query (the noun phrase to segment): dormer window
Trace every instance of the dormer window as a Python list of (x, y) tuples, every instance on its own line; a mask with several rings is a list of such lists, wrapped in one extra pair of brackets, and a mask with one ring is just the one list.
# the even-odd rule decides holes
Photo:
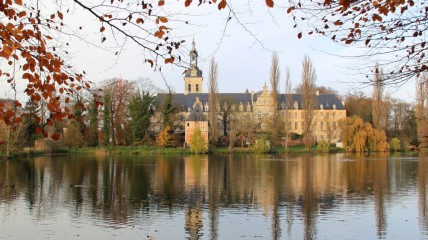
[(188, 107), (188, 112), (191, 112), (191, 107)]
[(333, 104), (332, 107), (334, 109), (336, 109), (336, 104)]
[(281, 106), (280, 104), (281, 108), (281, 109), (285, 109), (285, 102), (281, 102)]
[(320, 109), (323, 109), (323, 104), (320, 104)]
[(296, 100), (294, 103), (294, 108), (297, 109), (298, 109), (298, 102)]

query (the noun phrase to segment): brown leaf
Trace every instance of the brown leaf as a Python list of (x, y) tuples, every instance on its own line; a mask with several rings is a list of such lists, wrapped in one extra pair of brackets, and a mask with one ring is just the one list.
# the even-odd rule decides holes
[(100, 29), (100, 32), (104, 32), (105, 31), (105, 27), (103, 25)]
[(273, 0), (266, 0), (266, 4), (268, 7), (273, 8), (274, 4)]
[(168, 21), (169, 20), (165, 17), (159, 17), (159, 20), (163, 23), (167, 23)]
[(191, 4), (192, 0), (186, 0), (185, 3), (185, 7), (187, 7)]
[(302, 37), (302, 33), (300, 33), (302, 32), (298, 33), (298, 35), (297, 35), (300, 40)]
[(165, 3), (165, 1), (163, 0), (159, 0), (158, 2), (158, 6), (163, 6)]
[(137, 24), (141, 24), (139, 23), (143, 24), (144, 22), (145, 21), (141, 18), (137, 18), (136, 21)]
[(18, 5), (22, 5), (23, 4), (22, 0), (15, 0), (15, 3)]
[(218, 5), (218, 9), (220, 10), (224, 9), (227, 5), (226, 0), (222, 0)]
[(60, 134), (59, 133), (55, 133), (52, 135), (52, 139), (55, 140), (59, 140), (60, 138)]
[(169, 58), (165, 59), (165, 62), (166, 64), (171, 63), (171, 65), (174, 61), (174, 57)]
[(36, 134), (41, 134), (43, 131), (41, 127), (37, 127), (36, 130)]

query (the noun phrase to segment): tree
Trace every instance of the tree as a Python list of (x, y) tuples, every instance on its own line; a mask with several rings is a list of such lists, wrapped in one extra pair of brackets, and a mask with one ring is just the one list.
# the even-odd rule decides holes
[(384, 131), (379, 130), (372, 127), (370, 123), (364, 121), (356, 115), (352, 117), (348, 117), (341, 122), (341, 136), (344, 146), (347, 151), (358, 152), (379, 152), (388, 150), (388, 144), (386, 141), (386, 136)]
[(81, 134), (78, 122), (75, 120), (71, 120), (67, 125), (65, 131), (64, 130), (64, 135), (61, 141), (61, 145), (64, 146), (71, 148), (82, 147), (84, 143), (84, 140), (82, 134)]
[(132, 140), (134, 143), (142, 141), (147, 133), (151, 123), (151, 118), (154, 113), (152, 107), (156, 98), (147, 91), (137, 91), (131, 98), (129, 105), (129, 109), (131, 120), (131, 124)]
[(286, 81), (285, 85), (286, 89), (285, 88), (286, 97), (285, 102), (286, 100), (285, 111), (284, 126), (285, 150), (287, 153), (290, 138), (291, 130), (291, 117), (289, 111), (291, 102), (292, 102), (291, 88), (290, 73), (289, 68), (287, 68), (286, 71)]
[(374, 87), (373, 88), (372, 109), (373, 127), (377, 129), (384, 130), (386, 130), (386, 120), (387, 122), (385, 104), (383, 100), (383, 73), (382, 68), (376, 65), (373, 83)]
[(129, 129), (129, 111), (128, 105), (131, 98), (135, 90), (136, 81), (131, 81), (120, 78), (114, 78), (104, 82), (103, 90), (104, 94), (109, 94), (109, 105), (104, 104), (104, 108), (109, 108), (110, 131), (110, 135), (111, 141), (113, 145), (122, 145), (127, 144), (127, 138), (126, 129)]
[(279, 108), (278, 99), (278, 92), (280, 75), (279, 64), (279, 59), (277, 54), (273, 52), (271, 60), (270, 77), (270, 82), (272, 90), (272, 94), (273, 106), (270, 122), (271, 120), (271, 129), (270, 127), (271, 133), (272, 147), (273, 149), (276, 143), (277, 145), (278, 139), (279, 121), (278, 106)]
[(428, 113), (427, 108), (428, 96), (427, 98), (428, 90), (428, 74), (423, 74), (418, 78), (416, 80), (416, 94), (417, 98), (416, 109), (416, 121), (417, 125), (418, 145), (421, 148), (428, 148)]
[(103, 126), (102, 130), (103, 134), (103, 141), (104, 145), (108, 145), (110, 143), (111, 131), (111, 114), (110, 110), (111, 106), (111, 96), (109, 92), (105, 92), (104, 96), (103, 113)]
[(396, 151), (400, 150), (400, 140), (397, 138), (392, 138), (390, 142), (390, 149), (395, 152), (398, 152)]
[(303, 119), (304, 123), (303, 133), (305, 146), (306, 151), (309, 151), (313, 141), (312, 123), (313, 121), (313, 111), (316, 103), (315, 100), (315, 87), (316, 75), (315, 70), (309, 57), (306, 55), (303, 60), (302, 65), (302, 110), (304, 115)]
[(372, 122), (372, 99), (368, 97), (362, 92), (356, 92), (352, 93), (348, 93), (345, 97), (345, 106), (347, 111), (347, 115), (348, 117), (357, 116), (361, 118), (366, 122)]
[(189, 143), (190, 145), (190, 150), (191, 152), (196, 154), (205, 153), (207, 152), (207, 144), (203, 138), (201, 132), (199, 128), (196, 128), (193, 133), (192, 137)]
[[(315, 33), (330, 37), (334, 41), (343, 43), (347, 45), (363, 46), (367, 48), (367, 52), (358, 56), (364, 58), (371, 57), (382, 58), (382, 68), (389, 70), (385, 73), (384, 84), (394, 84), (399, 85), (415, 76), (419, 75), (428, 69), (427, 64), (427, 57), (425, 53), (427, 48), (425, 34), (428, 18), (426, 8), (428, 3), (413, 1), (395, 1), (391, 0), (379, 1), (348, 1), (321, 0), (317, 1), (289, 1), (290, 5), (287, 12), (293, 15), (293, 19), (297, 27), (306, 29), (309, 35)], [(301, 38), (303, 34), (299, 32), (297, 37)]]
[(213, 57), (211, 60), (210, 64), (209, 77), (209, 101), (208, 99), (209, 107), (209, 111), (208, 115), (209, 123), (209, 138), (210, 148), (213, 148), (215, 144), (217, 141), (218, 136), (216, 124), (217, 113), (218, 95), (218, 68), (217, 63)]
[(98, 96), (95, 94), (93, 94), (93, 98), (89, 107), (89, 134), (89, 146), (93, 147), (98, 146), (99, 142), (98, 141), (98, 126), (99, 123), (98, 118), (98, 109), (99, 105)]

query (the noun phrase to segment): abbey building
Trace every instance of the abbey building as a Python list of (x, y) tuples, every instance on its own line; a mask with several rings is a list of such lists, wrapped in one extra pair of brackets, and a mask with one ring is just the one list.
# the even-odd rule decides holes
[[(215, 105), (217, 114), (215, 123), (208, 123), (209, 101), (209, 93), (204, 92), (202, 87), (204, 81), (202, 72), (198, 66), (198, 54), (193, 41), (190, 53), (190, 68), (184, 73), (184, 83), (185, 89), (184, 93), (174, 93), (171, 95), (172, 103), (179, 111), (179, 118), (176, 131), (185, 133), (185, 141), (187, 144), (195, 128), (195, 127), (200, 129), (204, 138), (208, 141), (208, 126), (212, 124), (216, 126), (219, 139), (223, 136), (227, 136), (232, 131), (240, 137), (242, 142), (250, 145), (253, 140), (255, 134), (267, 131), (272, 124), (277, 124), (279, 131), (279, 137), (285, 128), (296, 135), (302, 135), (304, 128), (304, 119), (303, 98), (302, 94), (278, 94), (276, 104), (269, 89), (265, 83), (260, 91), (247, 91), (239, 93), (219, 93), (217, 97), (218, 101)], [(312, 112), (312, 122), (311, 126), (312, 137), (315, 142), (323, 140), (328, 140), (332, 143), (338, 142), (340, 138), (339, 120), (346, 118), (346, 110), (344, 104), (333, 94), (320, 94), (316, 92), (314, 97), (315, 101), (315, 106)], [(276, 107), (279, 115), (277, 122), (273, 123), (271, 115)], [(157, 98), (158, 106), (166, 99), (167, 94), (159, 94)]]

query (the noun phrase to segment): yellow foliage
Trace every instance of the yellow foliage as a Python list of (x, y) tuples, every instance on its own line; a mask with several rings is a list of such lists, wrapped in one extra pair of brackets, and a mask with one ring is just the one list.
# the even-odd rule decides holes
[(159, 132), (158, 136), (156, 137), (156, 141), (157, 145), (163, 147), (167, 146), (168, 143), (171, 138), (171, 135), (169, 134), (170, 128), (171, 130), (170, 126), (166, 126), (163, 130)]
[(388, 144), (386, 140), (386, 135), (384, 131), (373, 128), (371, 124), (363, 121), (360, 117), (355, 116), (353, 117), (347, 118), (341, 122), (342, 132), (342, 139), (344, 146), (348, 151), (359, 152), (365, 152), (370, 151), (377, 152), (388, 151)]

